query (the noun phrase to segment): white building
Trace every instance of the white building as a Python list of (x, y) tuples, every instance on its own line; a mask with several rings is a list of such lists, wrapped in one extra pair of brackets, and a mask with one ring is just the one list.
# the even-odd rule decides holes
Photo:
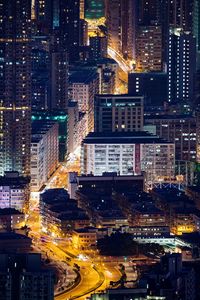
[(29, 195), (29, 178), (25, 177), (21, 177), (18, 172), (5, 172), (5, 176), (0, 177), (0, 209), (9, 208), (13, 208), (17, 210), (22, 211), (25, 206), (27, 201), (28, 201)]
[(48, 179), (58, 166), (59, 158), (58, 134), (58, 123), (51, 121), (34, 121), (32, 124), (32, 129), (31, 152), (31, 191), (33, 192), (39, 191), (40, 188), (46, 183)]
[(146, 174), (147, 185), (150, 185), (160, 180), (169, 179), (173, 178), (174, 174), (175, 152), (175, 148), (174, 143), (167, 142), (156, 136), (151, 135), (145, 132), (116, 132), (112, 133), (90, 133), (85, 139), (82, 144), (81, 163), (81, 172), (84, 174), (88, 174), (101, 175), (105, 172), (116, 172), (121, 175), (139, 175), (144, 171)]
[(75, 71), (71, 73), (70, 79), (69, 96), (70, 100), (73, 100), (78, 102), (78, 107), (79, 111), (84, 112), (87, 114), (87, 122), (88, 132), (93, 131), (94, 125), (94, 96), (99, 93), (99, 75), (96, 71), (87, 69), (84, 69), (86, 70)]

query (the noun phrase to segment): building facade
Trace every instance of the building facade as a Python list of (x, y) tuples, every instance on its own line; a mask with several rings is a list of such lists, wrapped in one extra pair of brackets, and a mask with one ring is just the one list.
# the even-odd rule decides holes
[(131, 131), (139, 131), (143, 130), (143, 113), (144, 115), (143, 106), (143, 97), (134, 97), (127, 95), (116, 95), (96, 95), (95, 98), (94, 110), (95, 124), (94, 129), (95, 127), (95, 132), (112, 132), (119, 131), (119, 132), (126, 131), (124, 132)]
[(116, 132), (114, 133), (90, 133), (85, 139), (82, 144), (81, 163), (81, 173), (86, 174), (102, 175), (105, 172), (115, 172), (121, 175), (140, 175), (143, 171), (146, 172), (146, 179), (149, 184), (161, 180), (165, 178), (169, 179), (174, 176), (174, 168), (175, 148), (174, 143), (166, 142), (156, 136), (149, 135), (143, 132), (130, 132), (124, 133)]
[(179, 28), (175, 28), (170, 30), (168, 45), (168, 61), (167, 65), (168, 71), (168, 102), (177, 102), (181, 103), (186, 102), (193, 103), (194, 91), (194, 87), (196, 67), (196, 40), (192, 34), (192, 33), (183, 31)]
[(131, 0), (111, 0), (107, 2), (107, 9), (106, 7), (107, 15), (108, 41), (108, 46), (113, 50), (119, 54), (126, 59), (131, 59), (135, 58), (135, 45), (136, 29), (137, 19), (136, 17), (137, 13), (136, 2)]
[(138, 28), (136, 42), (136, 70), (139, 72), (153, 72), (151, 71), (160, 72), (162, 69), (162, 29), (160, 25), (143, 26), (139, 25)]
[(13, 208), (17, 210), (21, 211), (26, 208), (29, 198), (29, 184), (30, 180), (28, 177), (24, 177), (20, 176), (18, 172), (6, 172), (4, 176), (0, 177), (0, 208)]
[(21, 212), (15, 209), (11, 208), (3, 208), (5, 209), (0, 209), (0, 229), (6, 230), (6, 231), (19, 229), (25, 226), (25, 215)]
[(97, 36), (99, 35), (92, 37), (89, 38), (89, 41), (91, 49), (91, 58), (93, 59), (97, 59), (105, 57), (107, 57), (107, 37), (105, 36)]
[(197, 126), (195, 117), (187, 115), (162, 115), (158, 116), (150, 116), (145, 118), (145, 124), (153, 124), (156, 128), (156, 134), (162, 138), (168, 141), (175, 142), (175, 146), (176, 160), (181, 160), (194, 161), (196, 158), (196, 134)]
[(58, 123), (51, 121), (36, 121), (32, 123), (32, 129), (31, 152), (31, 191), (39, 191), (42, 186), (46, 183), (48, 179), (56, 169), (58, 166), (59, 156), (58, 133)]
[(1, 2), (0, 9), (0, 34), (1, 38), (0, 47), (0, 108), (1, 112), (0, 119), (0, 141), (1, 145), (0, 154), (0, 175), (4, 175), (4, 171), (18, 171), (21, 175), (30, 176), (30, 147), (31, 125), (31, 39), (31, 0), (20, 0), (13, 3), (5, 0)]
[(80, 0), (70, 0), (66, 2), (65, 0), (60, 0), (59, 3), (59, 29), (60, 41), (62, 48), (62, 49), (67, 50), (69, 54), (69, 58), (70, 62), (74, 61), (79, 60), (79, 37), (80, 37), (79, 33), (80, 25), (79, 27), (80, 7)]

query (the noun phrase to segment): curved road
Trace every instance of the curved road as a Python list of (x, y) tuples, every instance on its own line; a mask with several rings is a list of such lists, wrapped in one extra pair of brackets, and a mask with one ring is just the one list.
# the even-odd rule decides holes
[[(72, 258), (70, 264), (77, 263), (80, 267), (81, 282), (73, 289), (61, 295), (55, 296), (55, 300), (59, 300), (76, 299), (83, 300), (88, 295), (95, 291), (102, 290), (106, 289), (109, 285), (110, 281), (118, 281), (121, 276), (120, 272), (115, 268), (116, 263), (112, 263), (104, 262), (106, 263), (96, 262), (94, 266), (91, 261), (78, 261)], [(69, 256), (61, 249), (55, 245), (49, 243), (48, 246), (57, 256), (64, 260)]]

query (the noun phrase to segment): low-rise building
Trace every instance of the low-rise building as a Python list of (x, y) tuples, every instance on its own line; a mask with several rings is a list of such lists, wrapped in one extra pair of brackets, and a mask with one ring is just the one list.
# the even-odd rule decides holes
[(200, 231), (200, 214), (199, 210), (195, 209), (187, 209), (181, 208), (177, 208), (173, 210), (172, 215), (173, 218), (171, 226), (171, 232), (172, 232), (177, 235), (181, 235), (186, 233), (190, 233), (198, 231)]
[(69, 195), (67, 191), (63, 189), (49, 189), (40, 195), (40, 210), (41, 218), (42, 230), (47, 232), (53, 236), (62, 237), (76, 229), (87, 227), (90, 225), (90, 221), (87, 215), (84, 210), (78, 207), (76, 201), (69, 198)]
[(193, 200), (194, 201), (197, 208), (200, 209), (200, 187), (198, 186), (188, 186), (185, 191), (187, 196)]
[(159, 188), (151, 190), (151, 194), (156, 204), (161, 210), (165, 212), (167, 220), (166, 222), (170, 227), (170, 231), (177, 235), (181, 235), (185, 233), (190, 233), (195, 231), (199, 231), (199, 212), (194, 202), (183, 192), (175, 188), (165, 188), (163, 189)]
[(0, 207), (1, 209), (6, 208), (13, 208), (17, 210), (21, 211), (26, 208), (28, 204), (30, 188), (29, 189), (30, 178), (26, 177), (19, 176), (19, 172), (5, 172), (5, 175), (0, 177)]
[(19, 229), (24, 226), (25, 226), (25, 215), (21, 212), (13, 208), (3, 208), (5, 209), (0, 209), (0, 229), (8, 230), (10, 229), (12, 230)]
[(83, 228), (75, 230), (72, 233), (72, 241), (73, 245), (76, 249), (85, 250), (96, 248), (97, 242), (97, 233), (96, 228), (90, 227), (86, 228)]
[(94, 300), (124, 300), (128, 299), (155, 300), (170, 300), (178, 298), (186, 300), (196, 300), (196, 295), (195, 282), (196, 278), (194, 269), (191, 267), (186, 267), (182, 265), (182, 259), (181, 254), (174, 253), (172, 254), (167, 254), (161, 257), (160, 263), (159, 263), (154, 266), (150, 265), (150, 267), (145, 270), (145, 274), (140, 276), (140, 278), (137, 282), (137, 284), (132, 284), (132, 287), (127, 287), (128, 282), (124, 283), (125, 287), (114, 287), (115, 282), (112, 283), (114, 288), (111, 288), (111, 287), (104, 292), (96, 293), (92, 294), (89, 299)]
[(151, 224), (153, 225), (147, 226), (132, 226), (128, 228), (127, 232), (133, 235), (133, 237), (138, 236), (142, 238), (143, 237), (150, 237), (169, 236), (170, 234), (170, 228), (167, 226), (158, 226)]
[(32, 244), (32, 240), (28, 237), (25, 235), (20, 234), (13, 232), (1, 232), (0, 235), (0, 252), (7, 253), (28, 253), (32, 250), (31, 248)]
[(135, 204), (132, 208), (132, 213), (130, 218), (130, 222), (132, 226), (139, 226), (143, 227), (154, 226), (161, 226), (161, 227), (166, 225), (166, 216), (164, 212), (157, 208), (153, 205), (141, 203), (142, 204), (136, 205)]
[(76, 193), (76, 197), (78, 204), (82, 209), (86, 210), (94, 226), (100, 228), (107, 228), (118, 229), (123, 226), (128, 226), (128, 220), (126, 216), (122, 212), (115, 201), (113, 201), (111, 193), (113, 192), (107, 189), (103, 190), (98, 189), (94, 188), (79, 188)]
[(102, 174), (104, 175), (98, 176), (84, 175), (78, 176), (78, 174), (73, 172), (69, 172), (68, 188), (71, 198), (75, 198), (75, 193), (78, 188), (86, 188), (103, 189), (107, 191), (109, 191), (118, 189), (129, 190), (130, 188), (134, 188), (136, 187), (140, 189), (138, 190), (143, 190), (144, 183), (144, 179), (143, 175), (135, 176), (129, 175), (125, 176), (121, 176), (119, 175), (115, 172), (108, 173), (106, 172)]

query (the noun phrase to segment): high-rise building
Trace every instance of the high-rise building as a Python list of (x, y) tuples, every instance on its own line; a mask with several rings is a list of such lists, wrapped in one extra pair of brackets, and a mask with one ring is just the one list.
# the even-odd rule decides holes
[(194, 4), (195, 0), (189, 0), (191, 1), (185, 0), (157, 0), (158, 4), (157, 6), (158, 10), (158, 17), (159, 21), (163, 24), (164, 30), (169, 31), (167, 30), (171, 27), (177, 28), (176, 27), (182, 28), (185, 31), (190, 31), (192, 30), (193, 18), (193, 14)]
[(47, 181), (56, 169), (58, 166), (59, 153), (58, 136), (58, 123), (48, 120), (42, 121), (32, 121), (32, 128), (31, 151), (31, 191), (39, 191), (40, 189)]
[(93, 59), (97, 59), (105, 57), (107, 57), (107, 37), (105, 36), (97, 36), (99, 35), (92, 37), (91, 36), (89, 40), (91, 49), (91, 58)]
[(60, 0), (60, 16), (59, 20), (60, 24), (59, 23), (60, 33), (60, 42), (64, 50), (68, 50), (70, 63), (71, 62), (79, 59), (79, 29), (80, 5), (79, 0), (70, 0), (68, 1), (64, 0)]
[(85, 0), (85, 18), (88, 19), (97, 19), (101, 18), (105, 16), (105, 9), (104, 0)]
[(196, 113), (197, 117), (196, 132), (196, 159), (197, 163), (199, 163), (200, 165), (200, 111), (199, 109)]
[(198, 0), (194, 0), (193, 15), (193, 33), (196, 39), (197, 55), (197, 68), (199, 71), (200, 67), (200, 2)]
[(161, 26), (157, 25), (141, 26), (141, 24), (138, 28), (137, 36), (136, 41), (136, 67), (137, 71), (143, 72), (152, 71), (156, 71), (158, 72), (162, 70), (162, 30)]
[(121, 0), (120, 7), (121, 5), (121, 13), (120, 11), (121, 16), (120, 25), (121, 23), (120, 34), (120, 51), (125, 59), (131, 59), (131, 60), (135, 58), (135, 44), (136, 40), (137, 20), (138, 15), (137, 6), (137, 1), (127, 0)]
[(159, 106), (163, 104), (164, 101), (167, 101), (167, 74), (163, 72), (131, 72), (133, 73), (129, 73), (128, 80), (128, 93), (133, 96), (144, 96), (144, 101), (145, 105), (148, 104), (156, 106), (157, 105)]
[(86, 113), (87, 115), (88, 123), (87, 128), (88, 126), (88, 132), (93, 131), (94, 125), (94, 96), (99, 93), (99, 77), (98, 73), (94, 70), (88, 69), (84, 69), (86, 70), (81, 70), (73, 72), (72, 73), (70, 77), (70, 81), (69, 94), (70, 99), (78, 102), (78, 106), (79, 110)]
[(80, 37), (79, 38), (79, 42), (80, 46), (87, 46), (88, 42), (88, 22), (86, 20), (82, 19), (80, 19), (79, 24), (79, 33)]
[(139, 24), (144, 25), (149, 25), (153, 22), (158, 21), (159, 17), (159, 1), (157, 0), (139, 0), (138, 9), (138, 20)]
[(120, 1), (118, 0), (112, 0), (107, 2), (107, 18), (108, 38), (108, 46), (112, 48), (115, 51), (119, 51), (119, 47), (120, 41), (119, 43), (120, 24), (120, 7), (119, 5)]
[(52, 51), (51, 56), (51, 83), (50, 96), (50, 100), (49, 107), (52, 109), (60, 109), (62, 110), (67, 109), (68, 101), (68, 53), (65, 51)]
[(168, 14), (169, 26), (173, 27), (177, 27), (181, 28), (185, 31), (192, 31), (192, 23), (193, 17), (192, 15), (194, 2), (193, 0), (187, 1), (189, 0), (176, 0), (170, 1), (168, 0)]
[(0, 71), (0, 145), (0, 175), (4, 175), (4, 171), (17, 171), (22, 175), (30, 175), (30, 148), (31, 126), (31, 40), (31, 0), (20, 0), (12, 2), (6, 0), (2, 0), (0, 4)]
[(41, 33), (49, 33), (53, 26), (53, 7), (54, 1), (52, 0), (34, 0), (34, 13), (35, 17), (34, 19), (37, 25), (37, 27)]
[(139, 131), (143, 130), (143, 97), (139, 96), (140, 97), (135, 97), (127, 95), (96, 95), (95, 100), (94, 106), (95, 120), (95, 127), (94, 125), (95, 132), (114, 132), (118, 131), (120, 132), (125, 131), (123, 132), (132, 131)]
[(32, 84), (31, 95), (32, 93), (31, 102), (32, 108), (37, 109), (47, 109), (49, 105), (50, 83), (49, 56), (49, 52), (45, 50), (36, 48), (32, 50), (32, 71), (31, 76), (32, 80)]
[(74, 145), (75, 145), (75, 141), (74, 137), (76, 133), (75, 131), (76, 127), (77, 124), (79, 120), (79, 116), (78, 103), (74, 101), (70, 101), (68, 107), (68, 122), (67, 126), (68, 130), (67, 135), (67, 147), (68, 153), (73, 153), (75, 148)]
[(136, 35), (137, 17), (137, 2), (130, 0), (111, 0), (107, 2), (107, 10), (106, 8), (107, 16), (108, 40), (108, 44), (110, 48), (122, 55), (126, 59), (131, 59), (135, 58), (135, 39)]
[(58, 123), (59, 127), (59, 161), (64, 161), (65, 159), (67, 143), (67, 124), (68, 116), (66, 110), (55, 110), (55, 109), (51, 111), (42, 110), (34, 111), (32, 113), (32, 119), (33, 121), (37, 120), (50, 121), (50, 120)]
[(80, 19), (84, 19), (85, 17), (85, 0), (80, 0)]
[(195, 75), (196, 69), (196, 41), (192, 33), (182, 31), (180, 28), (170, 29), (168, 48), (168, 101), (171, 102), (186, 102), (192, 103), (194, 94)]

